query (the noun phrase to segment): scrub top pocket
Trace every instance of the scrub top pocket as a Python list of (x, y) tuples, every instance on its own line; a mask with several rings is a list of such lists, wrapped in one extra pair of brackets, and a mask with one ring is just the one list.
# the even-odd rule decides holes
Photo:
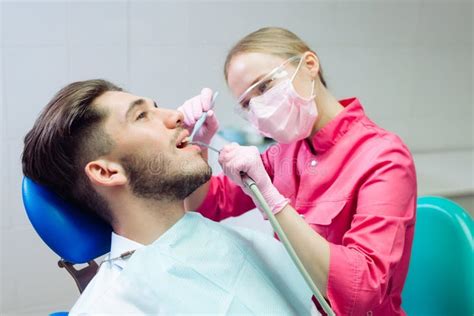
[(307, 223), (311, 225), (311, 227), (321, 235), (327, 239), (329, 237), (331, 228), (335, 224), (337, 216), (344, 212), (347, 203), (347, 199), (336, 201), (317, 201), (310, 203), (312, 204), (299, 203), (296, 208), (301, 215)]

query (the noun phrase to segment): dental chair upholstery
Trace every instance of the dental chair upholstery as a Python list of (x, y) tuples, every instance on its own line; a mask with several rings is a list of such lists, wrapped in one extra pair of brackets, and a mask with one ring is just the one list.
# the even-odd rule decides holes
[(407, 279), (402, 294), (402, 306), (408, 315), (474, 315), (474, 264), (473, 237), (474, 225), (473, 220), (468, 213), (455, 203), (445, 198), (432, 196), (419, 197), (417, 204), (417, 218), (411, 259)]
[[(65, 268), (73, 277), (81, 293), (95, 274), (98, 268), (94, 259), (101, 256), (110, 251), (111, 233), (111, 227), (90, 211), (81, 209), (62, 199), (50, 190), (24, 176), (22, 187), (23, 202), (29, 219), (39, 236), (61, 259), (58, 263), (59, 266)], [(78, 270), (73, 265), (87, 263), (88, 267)]]

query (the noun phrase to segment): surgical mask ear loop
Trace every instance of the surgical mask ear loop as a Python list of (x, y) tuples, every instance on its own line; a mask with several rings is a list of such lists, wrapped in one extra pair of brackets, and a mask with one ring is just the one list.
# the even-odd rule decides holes
[(292, 83), (294, 81), (294, 77), (295, 78), (297, 73), (301, 66), (304, 56), (302, 56), (296, 69), (294, 73), (291, 78), (290, 82)]
[[(292, 86), (293, 84), (293, 82), (296, 76), (296, 75), (300, 68), (301, 67), (304, 56), (302, 56), (298, 65), (293, 75), (292, 76), (290, 82)], [(310, 97), (306, 100), (310, 100), (315, 98), (317, 96), (314, 93), (314, 80), (315, 82), (314, 78), (311, 83), (312, 90), (311, 91)], [(294, 90), (294, 85), (293, 88)]]

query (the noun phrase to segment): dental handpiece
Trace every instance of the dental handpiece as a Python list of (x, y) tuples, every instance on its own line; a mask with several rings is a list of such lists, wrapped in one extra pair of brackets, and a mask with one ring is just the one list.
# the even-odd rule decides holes
[[(192, 140), (199, 129), (201, 128), (205, 121), (207, 117), (207, 112), (204, 112), (195, 124), (194, 128), (189, 138)], [(219, 93), (216, 91), (213, 95), (211, 100), (211, 104), (210, 109), (213, 109), (214, 107), (215, 101)]]

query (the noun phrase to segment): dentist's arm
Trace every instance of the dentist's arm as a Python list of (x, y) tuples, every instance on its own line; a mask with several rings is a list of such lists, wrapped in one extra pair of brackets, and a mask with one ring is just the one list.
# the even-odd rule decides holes
[[(194, 141), (199, 141), (208, 144), (219, 128), (219, 124), (214, 112), (211, 110), (212, 90), (208, 88), (203, 88), (200, 94), (188, 100), (181, 106), (177, 110), (183, 114), (184, 118), (183, 126), (188, 129), (191, 133), (196, 123), (203, 113), (207, 111), (207, 117), (205, 122), (193, 138)], [(186, 210), (196, 210), (202, 203), (209, 189), (209, 181), (200, 187), (187, 198), (185, 200), (185, 206)], [(202, 156), (206, 161), (208, 158), (208, 150), (202, 147)]]
[[(258, 150), (256, 147), (240, 146), (234, 143), (225, 146), (221, 151), (219, 158), (219, 162), (222, 166), (225, 173), (230, 179), (241, 187), (247, 194), (253, 198), (248, 189), (244, 185), (241, 180), (240, 171), (247, 173), (253, 179), (278, 220), (298, 256), (322, 294), (326, 296), (326, 291), (329, 268), (329, 244), (324, 238), (314, 231), (310, 227), (298, 214), (292, 206), (288, 204), (289, 200), (279, 193), (272, 183), (265, 169)], [(258, 201), (254, 201), (255, 205), (258, 205)]]

